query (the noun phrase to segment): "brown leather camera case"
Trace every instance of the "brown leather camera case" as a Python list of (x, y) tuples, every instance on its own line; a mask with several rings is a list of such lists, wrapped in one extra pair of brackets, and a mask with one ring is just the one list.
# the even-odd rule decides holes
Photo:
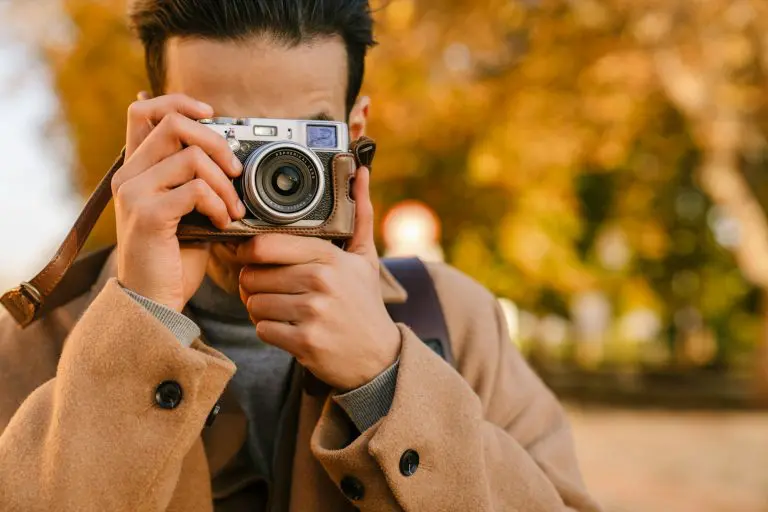
[(357, 167), (354, 156), (349, 153), (342, 153), (334, 156), (332, 163), (331, 177), (333, 181), (333, 206), (331, 215), (321, 225), (314, 227), (299, 227), (275, 225), (271, 226), (251, 226), (241, 221), (233, 222), (231, 227), (224, 231), (219, 230), (212, 224), (208, 218), (198, 213), (193, 213), (183, 218), (178, 228), (177, 235), (180, 240), (187, 241), (205, 240), (228, 241), (263, 233), (276, 232), (341, 240), (351, 238), (354, 228), (355, 204), (350, 195), (350, 182), (355, 175)]

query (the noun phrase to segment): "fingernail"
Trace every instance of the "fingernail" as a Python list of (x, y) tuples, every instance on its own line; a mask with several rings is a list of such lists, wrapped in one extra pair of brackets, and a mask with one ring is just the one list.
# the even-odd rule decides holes
[(212, 112), (213, 110), (212, 106), (206, 103), (198, 101), (198, 106), (201, 110), (210, 111)]
[(232, 162), (233, 168), (234, 169), (238, 172), (242, 171), (243, 167), (241, 162), (240, 161), (237, 157), (238, 156), (233, 156)]
[(237, 204), (238, 212), (239, 210), (241, 216), (244, 217), (246, 213), (246, 207), (242, 200), (238, 200), (238, 206)]

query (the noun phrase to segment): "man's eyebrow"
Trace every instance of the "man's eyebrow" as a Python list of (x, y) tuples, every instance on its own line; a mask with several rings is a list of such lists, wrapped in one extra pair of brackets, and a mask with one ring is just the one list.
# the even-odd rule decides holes
[(334, 120), (331, 116), (331, 115), (326, 112), (320, 112), (305, 118), (306, 120), (321, 121), (334, 121)]

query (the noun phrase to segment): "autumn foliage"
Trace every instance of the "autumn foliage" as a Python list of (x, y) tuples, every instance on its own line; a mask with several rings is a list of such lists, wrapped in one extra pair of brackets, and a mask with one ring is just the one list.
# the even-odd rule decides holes
[[(431, 206), (442, 219), (442, 240), (448, 260), (536, 316), (563, 320), (569, 341), (596, 335), (579, 327), (580, 308), (599, 295), (607, 302), (610, 320), (600, 354), (575, 352), (585, 365), (605, 360), (616, 364), (737, 365), (761, 340), (761, 297), (768, 284), (768, 230), (762, 205), (768, 201), (768, 183), (763, 175), (767, 133), (768, 4), (758, 0), (716, 0), (702, 3), (682, 0), (517, 0), (394, 0), (375, 4), (379, 45), (371, 53), (364, 93), (373, 98), (371, 135), (381, 144), (374, 176), (376, 209), (382, 213), (399, 200), (417, 198)], [(46, 28), (34, 36), (50, 64), (78, 160), (75, 171), (85, 193), (94, 187), (122, 145), (126, 107), (145, 85), (141, 51), (125, 26), (124, 1), (61, 0), (61, 16), (49, 16), (45, 24), (65, 24), (67, 37), (50, 38)], [(110, 218), (99, 227), (92, 244), (103, 244), (113, 238)], [(631, 328), (643, 313), (659, 320), (650, 332)], [(18, 15), (24, 17), (30, 10), (19, 2)]]

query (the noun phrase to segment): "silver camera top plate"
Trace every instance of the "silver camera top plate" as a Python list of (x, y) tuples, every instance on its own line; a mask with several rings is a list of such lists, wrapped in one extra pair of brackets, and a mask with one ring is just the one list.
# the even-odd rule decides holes
[(250, 141), (254, 140), (274, 142), (289, 140), (302, 145), (314, 151), (345, 152), (349, 150), (349, 136), (347, 124), (342, 122), (318, 120), (299, 120), (264, 118), (244, 118), (217, 117), (209, 119), (203, 119), (198, 121), (226, 138), (241, 141)]

